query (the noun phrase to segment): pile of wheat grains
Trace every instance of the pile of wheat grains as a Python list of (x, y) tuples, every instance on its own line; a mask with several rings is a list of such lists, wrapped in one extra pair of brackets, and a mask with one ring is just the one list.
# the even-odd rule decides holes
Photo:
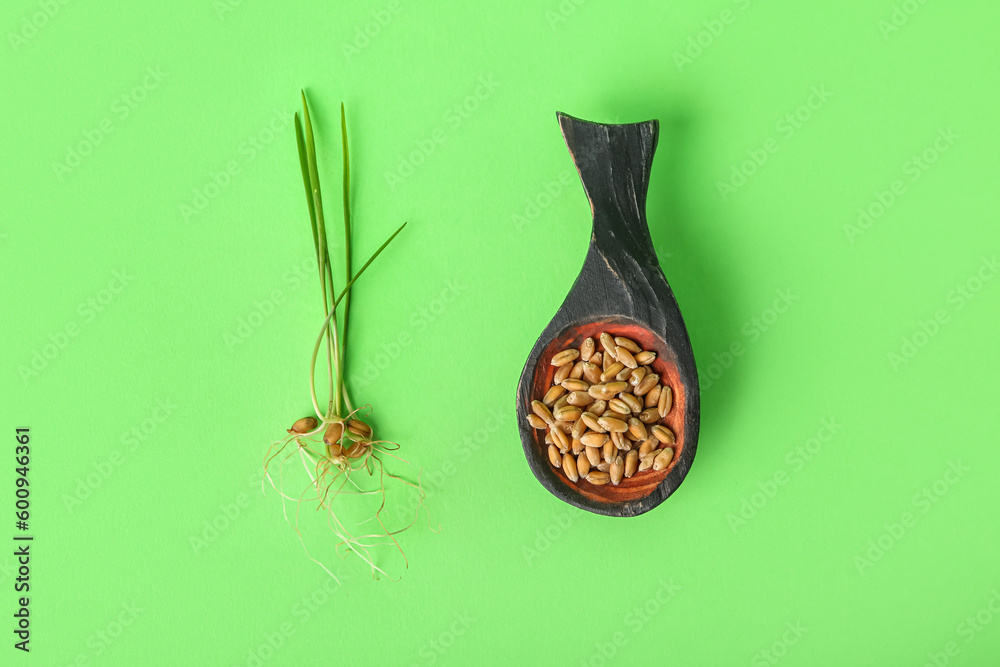
[(674, 456), (675, 434), (662, 422), (673, 408), (673, 391), (651, 368), (657, 353), (643, 350), (634, 340), (604, 332), (599, 336), (600, 350), (592, 337), (586, 338), (578, 348), (567, 348), (553, 355), (550, 364), (556, 367), (552, 384), (541, 399), (532, 401), (528, 422), (535, 429), (545, 429), (549, 461), (554, 468), (562, 470), (568, 479), (575, 483), (582, 479), (594, 485), (619, 484), (621, 480), (647, 470), (659, 471), (668, 467)]

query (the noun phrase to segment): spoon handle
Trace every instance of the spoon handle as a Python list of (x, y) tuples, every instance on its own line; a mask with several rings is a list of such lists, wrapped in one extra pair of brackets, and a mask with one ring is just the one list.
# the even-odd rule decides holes
[(645, 211), (647, 191), (658, 134), (658, 121), (654, 120), (631, 124), (604, 124), (589, 122), (559, 112), (558, 118), (568, 148), (576, 165), (592, 209), (593, 221), (592, 251), (596, 249), (605, 254), (630, 256), (642, 266), (659, 267), (648, 231)]

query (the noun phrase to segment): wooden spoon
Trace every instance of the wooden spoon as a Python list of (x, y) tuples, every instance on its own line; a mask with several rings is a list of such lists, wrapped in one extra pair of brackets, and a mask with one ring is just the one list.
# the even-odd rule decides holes
[[(558, 311), (538, 339), (528, 357), (518, 385), (516, 411), (524, 451), (531, 470), (542, 485), (560, 499), (579, 508), (609, 516), (636, 516), (656, 507), (678, 488), (691, 466), (696, 452), (700, 418), (698, 378), (689, 338), (678, 305), (662, 271), (652, 245), (645, 216), (646, 195), (658, 131), (658, 121), (615, 125), (588, 122), (560, 113), (558, 119), (591, 206), (593, 218), (592, 240), (582, 269)], [(544, 430), (532, 428), (527, 420), (532, 400), (539, 400), (552, 384), (555, 368), (550, 362), (554, 354), (568, 347), (578, 347), (587, 336), (597, 339), (603, 331), (634, 340), (641, 348), (658, 353), (652, 367), (674, 392), (674, 406), (664, 421), (676, 435), (675, 454), (669, 467), (655, 473), (652, 469), (622, 479), (620, 484), (594, 485), (582, 478), (576, 483), (550, 464)]]

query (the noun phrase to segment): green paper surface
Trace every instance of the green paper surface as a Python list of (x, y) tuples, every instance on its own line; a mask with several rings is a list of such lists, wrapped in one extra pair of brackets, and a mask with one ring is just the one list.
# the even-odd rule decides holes
[[(399, 0), (346, 3), (213, 1), (143, 4), (13, 1), (4, 13), (0, 251), (3, 267), (3, 446), (0, 450), (0, 610), (6, 621), (0, 664), (73, 665), (810, 665), (993, 665), (1000, 654), (998, 335), (1000, 331), (1000, 133), (997, 129), (1000, 7), (992, 3), (894, 2), (518, 2), (445, 6)], [(582, 513), (545, 492), (527, 469), (514, 419), (514, 392), (525, 358), (582, 267), (590, 232), (590, 210), (556, 122), (556, 110), (598, 122), (661, 121), (647, 205), (651, 237), (686, 321), (701, 376), (703, 409), (698, 454), (684, 485), (661, 506), (635, 520)], [(337, 286), (343, 286), (340, 103), (345, 102), (350, 143), (355, 270), (404, 221), (407, 226), (353, 288), (347, 380), (352, 399), (372, 406), (372, 422), (422, 474), (430, 515), (400, 537), (410, 567), (389, 547), (377, 553), (393, 578), (375, 581), (358, 558), (340, 559), (320, 514), (304, 509), (301, 524), (311, 551), (340, 578), (340, 586), (308, 559), (275, 494), (261, 495), (261, 462), (270, 443), (310, 409), (307, 365), (324, 315), (292, 121), (302, 89), (309, 95)], [(14, 535), (30, 535), (29, 654), (14, 648), (19, 599)], [(26, 532), (15, 528), (16, 428), (30, 428), (30, 522)]]

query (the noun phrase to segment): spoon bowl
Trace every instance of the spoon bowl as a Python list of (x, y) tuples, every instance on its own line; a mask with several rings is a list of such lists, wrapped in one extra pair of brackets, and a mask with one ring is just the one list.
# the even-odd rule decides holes
[[(566, 143), (577, 167), (593, 212), (593, 232), (582, 270), (564, 301), (529, 353), (517, 390), (516, 410), (522, 443), (529, 466), (541, 484), (559, 498), (579, 508), (609, 516), (636, 516), (652, 509), (672, 494), (684, 479), (696, 454), (700, 418), (698, 379), (692, 349), (677, 303), (662, 271), (652, 245), (645, 216), (645, 200), (658, 129), (657, 121), (619, 125), (592, 123), (558, 113)], [(527, 422), (532, 400), (540, 399), (553, 382), (555, 367), (549, 362), (558, 351), (580, 345), (587, 336), (597, 340), (602, 332), (630, 338), (643, 349), (657, 352), (651, 367), (674, 392), (674, 406), (663, 421), (676, 435), (672, 464), (660, 471), (641, 471), (617, 484), (593, 485), (584, 479), (574, 482), (549, 462), (544, 430), (535, 430)]]

